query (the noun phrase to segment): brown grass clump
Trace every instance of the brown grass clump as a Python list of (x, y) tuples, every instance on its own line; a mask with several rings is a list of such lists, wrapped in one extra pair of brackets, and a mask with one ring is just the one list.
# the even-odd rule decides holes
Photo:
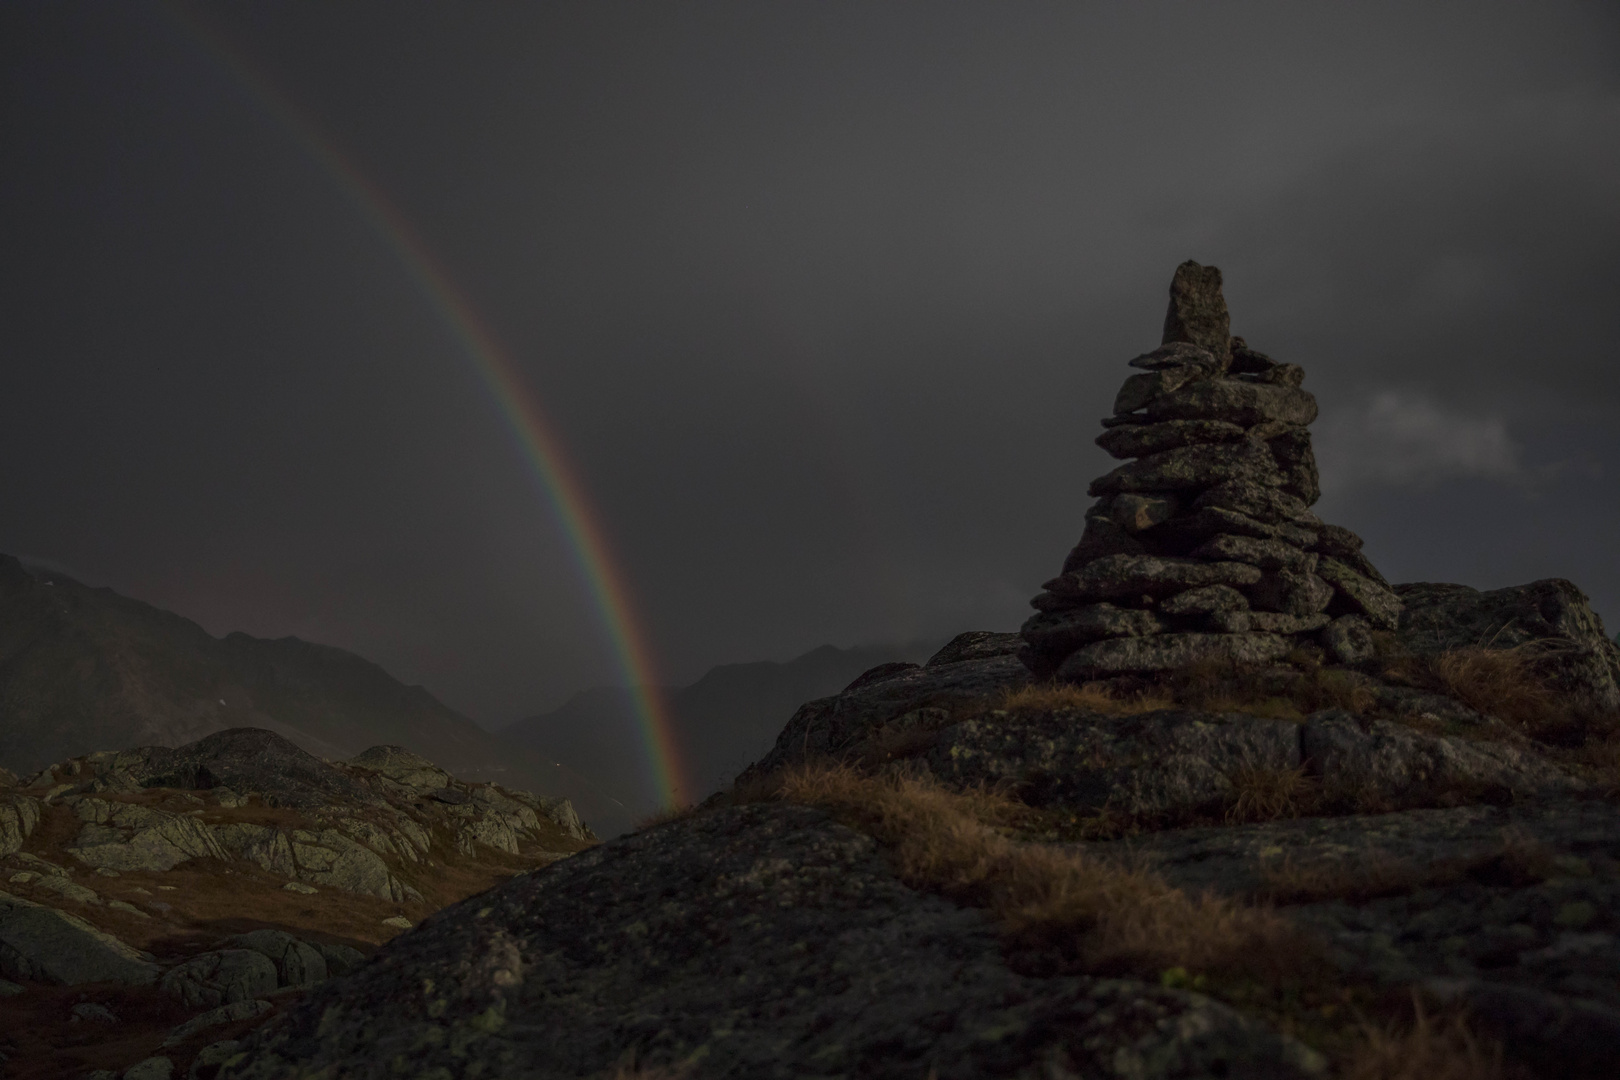
[(1503, 720), (1536, 739), (1558, 739), (1575, 726), (1575, 718), (1558, 693), (1547, 685), (1536, 668), (1547, 647), (1528, 643), (1505, 649), (1472, 647), (1401, 658), (1392, 666), (1391, 674), (1454, 698), (1476, 711)]
[(1074, 970), (1155, 974), (1173, 965), (1199, 971), (1267, 971), (1296, 964), (1301, 951), (1299, 935), (1274, 914), (1209, 895), (1191, 897), (1149, 873), (1102, 864), (1073, 851), (1011, 841), (998, 829), (1018, 819), (1026, 809), (1005, 795), (984, 791), (956, 794), (930, 780), (899, 776), (869, 777), (841, 765), (797, 768), (781, 776), (776, 795), (780, 800), (822, 807), (877, 839), (887, 850), (901, 878), (913, 886), (935, 890), (966, 904), (990, 909), (1016, 944), (1032, 948)]
[(1363, 1025), (1362, 1040), (1343, 1063), (1339, 1075), (1346, 1080), (1501, 1080), (1509, 1075), (1504, 1068), (1501, 1045), (1477, 1035), (1459, 1013), (1430, 1017), (1414, 996), (1412, 1020), (1407, 1024)]
[(1061, 709), (1071, 709), (1117, 715), (1133, 715), (1174, 707), (1175, 702), (1168, 695), (1149, 693), (1120, 697), (1107, 687), (1093, 682), (1078, 686), (1071, 684), (1046, 683), (1028, 685), (1006, 693), (999, 707), (1011, 711), (1053, 711)]
[(1228, 823), (1260, 822), (1295, 817), (1306, 811), (1315, 800), (1317, 784), (1307, 773), (1304, 765), (1293, 768), (1282, 768), (1262, 766), (1245, 766), (1234, 771), (1229, 778), (1233, 786), (1233, 797), (1225, 818)]

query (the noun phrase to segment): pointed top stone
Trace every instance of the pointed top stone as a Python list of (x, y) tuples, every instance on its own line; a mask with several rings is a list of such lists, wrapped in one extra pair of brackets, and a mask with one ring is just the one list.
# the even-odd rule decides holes
[(1208, 350), (1224, 368), (1230, 358), (1230, 319), (1221, 289), (1222, 279), (1220, 270), (1213, 266), (1203, 266), (1189, 259), (1177, 268), (1170, 289), (1170, 302), (1164, 326), (1163, 343), (1186, 342)]

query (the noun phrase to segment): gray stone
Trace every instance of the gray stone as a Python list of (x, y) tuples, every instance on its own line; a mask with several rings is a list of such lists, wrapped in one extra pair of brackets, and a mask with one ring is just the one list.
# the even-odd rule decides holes
[(1267, 355), (1250, 348), (1243, 338), (1233, 336), (1231, 340), (1231, 361), (1228, 370), (1234, 374), (1261, 374), (1277, 366), (1277, 362)]
[(1217, 444), (1234, 441), (1244, 437), (1245, 429), (1235, 424), (1212, 420), (1173, 420), (1160, 423), (1116, 427), (1107, 430), (1094, 441), (1115, 458), (1134, 458), (1184, 446)]
[(18, 852), (39, 821), (41, 804), (38, 799), (22, 795), (11, 795), (0, 802), (0, 857)]
[(1231, 343), (1229, 314), (1221, 291), (1222, 279), (1219, 269), (1213, 266), (1203, 266), (1190, 260), (1180, 265), (1175, 272), (1170, 289), (1170, 299), (1163, 330), (1163, 344), (1183, 342), (1193, 344), (1211, 353), (1223, 368), (1229, 363)]
[(1330, 618), (1324, 613), (1295, 615), (1264, 611), (1225, 611), (1212, 614), (1208, 620), (1210, 628), (1223, 633), (1239, 633), (1260, 632), (1291, 635), (1318, 631), (1329, 624)]
[(1171, 670), (1204, 661), (1263, 662), (1279, 659), (1293, 649), (1293, 642), (1285, 637), (1262, 633), (1168, 633), (1150, 637), (1109, 639), (1084, 646), (1068, 656), (1055, 673), (1059, 679), (1080, 682), (1121, 674)]
[(1323, 525), (1319, 531), (1319, 536), (1315, 549), (1321, 554), (1341, 559), (1359, 554), (1365, 542), (1356, 534), (1347, 528), (1335, 525)]
[[(1325, 557), (1319, 560), (1315, 573), (1335, 589), (1345, 609), (1334, 614), (1359, 614), (1365, 616), (1372, 625), (1381, 629), (1393, 630), (1397, 628), (1403, 606), (1400, 595), (1357, 573), (1341, 561), (1330, 557)], [(1333, 611), (1334, 605), (1330, 605), (1329, 610)]]
[(1257, 373), (1255, 377), (1257, 381), (1270, 384), (1297, 387), (1301, 386), (1304, 379), (1304, 369), (1298, 365), (1289, 363), (1275, 364), (1263, 372)]
[(924, 665), (931, 668), (970, 661), (980, 661), (1015, 656), (1023, 644), (1020, 634), (977, 631), (959, 633), (930, 657)]
[(237, 1000), (201, 1013), (171, 1030), (164, 1040), (163, 1047), (175, 1046), (210, 1028), (262, 1015), (274, 1008), (270, 1002), (262, 999)]
[(1131, 493), (1115, 496), (1110, 505), (1110, 515), (1113, 521), (1128, 532), (1140, 532), (1158, 525), (1171, 518), (1176, 513), (1177, 503), (1173, 496), (1153, 496)]
[(25, 992), (25, 988), (19, 984), (2, 979), (0, 979), (0, 997), (11, 997), (19, 995)]
[(1291, 427), (1278, 435), (1268, 438), (1267, 444), (1282, 474), (1281, 488), (1298, 496), (1307, 504), (1314, 504), (1320, 496), (1318, 471), (1309, 433), (1304, 427)]
[(1125, 380), (1117, 394), (1113, 409), (1116, 415), (1135, 412), (1154, 400), (1196, 379), (1208, 377), (1209, 371), (1195, 366), (1178, 366), (1132, 375)]
[[(1114, 555), (1132, 555), (1143, 554), (1146, 550), (1143, 543), (1122, 527), (1106, 516), (1106, 512), (1087, 512), (1082, 538), (1067, 555), (1063, 567), (1063, 573), (1078, 569), (1095, 560)], [(1106, 503), (1112, 500), (1101, 500)]]
[(247, 949), (258, 953), (275, 963), (280, 987), (301, 987), (311, 985), (326, 980), (328, 973), (324, 955), (314, 947), (285, 932), (269, 929), (260, 929), (226, 939), (222, 944), (231, 949)]
[(1188, 590), (1164, 600), (1159, 606), (1160, 612), (1170, 615), (1190, 615), (1247, 610), (1250, 604), (1244, 594), (1228, 585), (1213, 585)]
[(447, 786), (451, 778), (446, 771), (424, 758), (402, 747), (391, 745), (372, 746), (349, 760), (347, 764), (372, 770), (396, 784), (414, 791), (435, 791)]
[(103, 1005), (92, 1002), (82, 1002), (73, 1006), (71, 1013), (71, 1022), (90, 1022), (110, 1024), (119, 1023), (118, 1017), (110, 1010)]
[(329, 977), (340, 977), (356, 969), (364, 963), (366, 958), (360, 951), (349, 946), (315, 943), (314, 946), (326, 962)]
[(1008, 966), (997, 927), (984, 913), (905, 886), (871, 840), (814, 810), (783, 804), (717, 809), (616, 840), (504, 884), (390, 942), (386, 960), (315, 989), (244, 1039), (245, 1060), (231, 1068), (232, 1080), (281, 1080), (294, 1075), (340, 1075), (356, 1080), (391, 1077), (399, 1047), (414, 1074), (560, 1078), (607, 1074), (631, 1056), (642, 1071), (680, 1067), (689, 1078), (921, 1075), (932, 1067), (947, 1080), (1038, 1074), (1054, 1060), (1076, 1075), (1128, 1075), (1148, 1080), (1215, 1075), (1289, 1077), (1323, 1068), (1320, 1057), (1205, 997), (1133, 980), (1021, 974)]
[(1047, 654), (1065, 654), (1086, 643), (1112, 637), (1139, 636), (1160, 633), (1166, 628), (1164, 621), (1153, 612), (1121, 608), (1105, 602), (1060, 612), (1038, 612), (1025, 622), (1020, 632), (1022, 639), (1037, 651)]
[[(291, 835), (291, 846), (300, 879), (316, 885), (398, 901), (404, 899), (402, 890), (389, 872), (387, 864), (372, 850), (335, 829), (328, 828), (320, 831), (294, 830)], [(442, 795), (444, 788), (434, 794)]]
[(1335, 595), (1333, 588), (1315, 573), (1290, 570), (1279, 570), (1265, 574), (1261, 581), (1247, 588), (1252, 605), (1260, 609), (1294, 615), (1310, 615), (1327, 609)]
[(1313, 572), (1318, 558), (1280, 540), (1237, 535), (1219, 534), (1212, 537), (1191, 553), (1193, 558), (1246, 563), (1268, 570), (1289, 570), (1304, 574)]
[(266, 871), (286, 877), (291, 877), (298, 873), (289, 838), (277, 828), (249, 823), (226, 823), (211, 826), (210, 831), (221, 848), (233, 857), (253, 862)]
[(1201, 446), (1182, 447), (1157, 453), (1120, 466), (1091, 482), (1087, 492), (1093, 496), (1132, 492), (1191, 491), (1238, 480), (1259, 485), (1278, 485), (1283, 480), (1274, 458), (1264, 445), (1246, 439), (1220, 445), (1216, 452)]
[(1077, 604), (1144, 596), (1164, 596), (1207, 585), (1222, 584), (1239, 586), (1256, 584), (1263, 575), (1257, 567), (1237, 562), (1207, 562), (1188, 559), (1139, 555), (1135, 556), (1112, 556), (1096, 560), (1079, 570), (1049, 581), (1044, 586), (1052, 595)]
[(1243, 382), (1232, 379), (1212, 379), (1192, 382), (1170, 393), (1157, 397), (1146, 406), (1146, 416), (1150, 421), (1186, 420), (1221, 420), (1247, 427), (1274, 420), (1306, 426), (1316, 419), (1318, 409), (1314, 396), (1300, 388)]
[(1360, 615), (1344, 615), (1335, 619), (1322, 631), (1320, 642), (1333, 659), (1339, 663), (1349, 665), (1358, 663), (1371, 657), (1374, 651), (1370, 624)]
[(240, 1051), (242, 1044), (240, 1040), (222, 1040), (203, 1047), (197, 1054), (187, 1075), (189, 1080), (214, 1080), (221, 1066), (231, 1061)]
[(147, 985), (156, 980), (159, 969), (143, 954), (78, 917), (0, 891), (0, 975), (65, 985), (95, 982), (114, 982), (136, 986)]
[(1570, 792), (1582, 789), (1581, 783), (1543, 759), (1505, 742), (1478, 742), (1433, 735), (1390, 721), (1354, 716), (1338, 709), (1312, 714), (1302, 730), (1302, 748), (1307, 759), (1329, 789), (1366, 798), (1379, 796), (1397, 804), (1418, 794), (1456, 790), (1465, 794), (1487, 788), (1526, 793)]
[(145, 1059), (131, 1066), (123, 1073), (122, 1080), (171, 1080), (174, 1069), (173, 1061), (167, 1056), (154, 1056)]
[(897, 719), (932, 709), (948, 711), (953, 705), (976, 704), (1029, 683), (1028, 652), (1017, 655), (1000, 655), (905, 670), (888, 679), (853, 688), (840, 694), (807, 702), (794, 713), (779, 735), (771, 751), (739, 776), (739, 785), (807, 760), (843, 758), (853, 747)]
[(1552, 685), (1599, 711), (1620, 709), (1620, 649), (1609, 639), (1601, 621), (1580, 589), (1564, 579), (1544, 579), (1530, 584), (1482, 592), (1462, 585), (1418, 583), (1395, 587), (1404, 605), (1397, 634), (1401, 646), (1421, 653), (1480, 646), (1508, 648), (1534, 643), (1541, 652), (1536, 663), (1539, 671)]
[(1308, 548), (1317, 540), (1316, 531), (1289, 522), (1267, 523), (1238, 512), (1218, 507), (1205, 506), (1171, 521), (1154, 535), (1171, 542), (1194, 545), (1211, 536), (1222, 533), (1268, 539), (1278, 539), (1295, 547)]
[(1130, 366), (1148, 370), (1152, 370), (1189, 365), (1200, 365), (1214, 370), (1221, 367), (1214, 355), (1205, 349), (1187, 342), (1178, 341), (1165, 344), (1150, 352), (1137, 356), (1128, 362)]
[(273, 992), (278, 986), (278, 975), (275, 963), (257, 950), (233, 948), (204, 953), (182, 963), (165, 973), (160, 985), (166, 993), (192, 1007), (213, 1008), (234, 1002), (249, 1001)]
[(1191, 505), (1195, 510), (1210, 507), (1233, 511), (1264, 522), (1275, 524), (1287, 522), (1313, 529), (1320, 528), (1322, 523), (1310, 510), (1309, 506), (1296, 496), (1273, 487), (1237, 480), (1224, 483), (1202, 493)]
[(194, 858), (226, 859), (226, 854), (206, 825), (189, 816), (169, 813), (149, 807), (85, 797), (72, 801), (75, 814), (86, 823), (75, 846), (66, 850), (87, 866), (125, 872), (148, 871), (161, 872)]

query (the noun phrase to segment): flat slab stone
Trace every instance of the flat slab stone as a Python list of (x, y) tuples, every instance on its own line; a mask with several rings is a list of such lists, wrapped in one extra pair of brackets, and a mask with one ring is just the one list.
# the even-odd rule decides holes
[(1044, 586), (1054, 596), (1080, 603), (1138, 597), (1144, 595), (1164, 596), (1207, 585), (1253, 585), (1264, 576), (1259, 568), (1239, 562), (1208, 562), (1189, 559), (1139, 555), (1116, 555), (1095, 560), (1078, 570), (1047, 582)]
[(1266, 486), (1279, 486), (1283, 479), (1274, 457), (1264, 445), (1246, 439), (1213, 446), (1185, 446), (1160, 452), (1123, 465), (1092, 481), (1088, 490), (1093, 497), (1126, 492), (1184, 491), (1206, 488), (1235, 480)]
[(75, 916), (0, 891), (0, 975), (66, 985), (100, 982), (115, 982), (135, 986), (147, 985), (155, 981), (160, 969), (137, 950)]
[(1121, 674), (1170, 670), (1209, 660), (1241, 662), (1268, 662), (1285, 656), (1295, 645), (1291, 638), (1265, 633), (1230, 634), (1220, 633), (1171, 633), (1142, 638), (1109, 639), (1083, 646), (1066, 658), (1055, 674), (1060, 679), (1078, 682)]
[(1146, 415), (1151, 421), (1186, 420), (1221, 420), (1247, 427), (1270, 421), (1283, 421), (1290, 424), (1307, 425), (1316, 419), (1318, 408), (1314, 396), (1300, 388), (1224, 379), (1214, 379), (1194, 382), (1152, 400), (1146, 407)]

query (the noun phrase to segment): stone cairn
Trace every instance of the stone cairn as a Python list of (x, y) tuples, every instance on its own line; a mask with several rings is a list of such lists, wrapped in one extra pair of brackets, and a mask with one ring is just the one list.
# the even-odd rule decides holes
[(1036, 677), (1075, 682), (1173, 669), (1204, 660), (1269, 663), (1312, 641), (1340, 663), (1353, 663), (1370, 655), (1372, 628), (1394, 629), (1402, 604), (1383, 577), (1361, 553), (1362, 540), (1346, 528), (1325, 524), (1309, 510), (1320, 494), (1308, 427), (1318, 414), (1314, 396), (1301, 388), (1303, 368), (1274, 360), (1231, 335), (1219, 269), (1188, 261), (1175, 270), (1161, 347), (1129, 361), (1142, 372), (1126, 378), (1097, 443), (1116, 458), (1131, 460), (1091, 483), (1083, 536), (1031, 606), (1038, 610), (1023, 626), (1023, 661)]

